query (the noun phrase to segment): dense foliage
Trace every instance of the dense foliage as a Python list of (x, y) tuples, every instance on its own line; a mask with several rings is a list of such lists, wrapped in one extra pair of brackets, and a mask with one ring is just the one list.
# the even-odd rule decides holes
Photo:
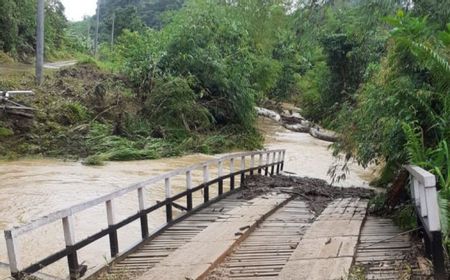
[[(338, 156), (344, 153), (347, 161), (354, 159), (361, 165), (382, 164), (383, 172), (378, 184), (384, 187), (393, 180), (403, 164), (413, 163), (433, 172), (438, 177), (444, 230), (448, 229), (448, 200), (450, 196), (450, 158), (448, 146), (450, 137), (450, 48), (449, 1), (387, 1), (343, 1), (321, 5), (312, 4), (303, 10), (298, 11), (299, 39), (309, 57), (311, 67), (303, 74), (299, 85), (301, 93), (299, 99), (305, 115), (337, 130), (342, 135), (340, 141), (334, 145), (334, 152)], [(337, 175), (339, 169), (345, 170), (345, 166), (333, 166), (329, 173)], [(305, 24), (303, 20), (310, 19)]]
[[(154, 119), (156, 107), (170, 111), (169, 107), (183, 108), (187, 102), (194, 102), (195, 106), (190, 106), (193, 112), (186, 111), (192, 120), (188, 120), (186, 115), (166, 114), (169, 119), (164, 120), (186, 130), (203, 130), (211, 124), (215, 126), (233, 125), (252, 130), (254, 118), (253, 108), (256, 102), (268, 97), (286, 97), (295, 92), (295, 82), (299, 59), (289, 33), (290, 29), (289, 19), (285, 12), (286, 8), (282, 2), (273, 1), (261, 2), (257, 0), (241, 1), (237, 6), (215, 1), (190, 1), (178, 13), (174, 14), (161, 30), (148, 30), (141, 32), (126, 31), (118, 39), (113, 57), (120, 69), (139, 89), (139, 97), (148, 105), (143, 112)], [(181, 97), (179, 83), (182, 83), (184, 92), (189, 101)], [(169, 115), (173, 118), (186, 118), (179, 121), (171, 121)], [(178, 98), (169, 99), (173, 92)], [(171, 102), (169, 106), (165, 106), (167, 102)], [(194, 116), (201, 119), (193, 120)], [(196, 111), (204, 113), (192, 113)]]
[[(0, 10), (3, 14), (0, 18), (0, 51), (7, 53), (22, 60), (26, 61), (30, 60), (28, 57), (34, 53), (35, 43), (36, 21), (36, 0), (2, 0), (0, 3)], [(45, 11), (46, 15), (45, 24), (45, 31), (46, 55), (49, 56), (55, 55), (57, 51), (70, 44), (65, 35), (64, 31), (67, 25), (67, 21), (64, 15), (64, 7), (59, 0), (47, 0), (45, 3)]]

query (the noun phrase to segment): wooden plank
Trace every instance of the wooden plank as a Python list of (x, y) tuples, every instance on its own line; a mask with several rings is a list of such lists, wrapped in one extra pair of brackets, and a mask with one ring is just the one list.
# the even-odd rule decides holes
[[(95, 279), (129, 279), (134, 278), (142, 274), (164, 259), (171, 253), (185, 244), (205, 228), (209, 223), (202, 222), (207, 215), (210, 222), (212, 222), (225, 213), (233, 208), (238, 207), (246, 203), (246, 200), (237, 200), (232, 196), (207, 207), (207, 209), (213, 209), (218, 207), (227, 209), (221, 212), (216, 211), (206, 215), (200, 213), (192, 216), (174, 225), (154, 239), (149, 241), (141, 246), (134, 252), (112, 266), (109, 270), (109, 274), (104, 274)], [(195, 219), (196, 215), (203, 216), (196, 221), (188, 220)]]
[[(311, 223), (312, 214), (307, 211), (307, 207), (305, 203), (294, 200), (287, 204), (270, 216), (246, 239), (235, 249), (215, 271), (221, 275), (225, 275), (229, 278), (240, 278), (245, 279), (256, 278), (260, 279), (261, 276), (277, 276), (284, 265), (286, 263), (302, 237), (302, 228), (308, 227)], [(301, 213), (292, 212), (293, 208)], [(214, 270), (210, 275), (214, 275)]]
[[(397, 236), (393, 239), (387, 240), (380, 243), (374, 243), (384, 240), (389, 237), (401, 233), (401, 230), (393, 224), (392, 220), (373, 217), (368, 217), (363, 227), (360, 238), (360, 242), (357, 247), (354, 265), (365, 267), (365, 279), (398, 279), (402, 274), (400, 263), (407, 261), (411, 248), (411, 244), (407, 235)], [(383, 232), (382, 228), (388, 228), (388, 233)], [(415, 268), (414, 264), (407, 264), (414, 270)]]

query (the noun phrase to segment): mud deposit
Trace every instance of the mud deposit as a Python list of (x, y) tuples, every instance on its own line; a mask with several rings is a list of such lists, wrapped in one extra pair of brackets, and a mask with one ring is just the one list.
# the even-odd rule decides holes
[(305, 177), (299, 177), (279, 175), (270, 177), (259, 175), (255, 175), (246, 177), (239, 197), (245, 199), (250, 199), (271, 192), (275, 192), (286, 193), (301, 197), (306, 201), (307, 201), (310, 208), (315, 214), (317, 216), (323, 211), (331, 201), (337, 198), (358, 197), (367, 199), (372, 197), (376, 193), (372, 190), (364, 188), (350, 187), (345, 188), (333, 186), (321, 179)]

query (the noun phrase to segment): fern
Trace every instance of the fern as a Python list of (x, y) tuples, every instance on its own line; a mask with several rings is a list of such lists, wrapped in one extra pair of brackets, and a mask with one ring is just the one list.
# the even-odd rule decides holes
[(440, 212), (440, 217), (441, 229), (444, 234), (446, 240), (447, 238), (448, 240), (448, 233), (449, 233), (448, 229), (450, 218), (448, 210), (449, 210), (449, 199), (448, 201), (449, 194), (446, 192), (440, 191), (438, 195), (438, 201)]
[(450, 87), (450, 64), (447, 57), (440, 54), (437, 50), (433, 49), (425, 43), (417, 42), (411, 42), (413, 52), (417, 57), (420, 63), (429, 68), (433, 76), (441, 91), (448, 91)]
[(427, 165), (427, 159), (426, 150), (423, 143), (423, 135), (421, 130), (417, 127), (414, 128), (409, 124), (405, 122), (402, 125), (403, 131), (407, 139), (406, 146), (408, 152), (409, 158), (409, 162), (421, 166)]

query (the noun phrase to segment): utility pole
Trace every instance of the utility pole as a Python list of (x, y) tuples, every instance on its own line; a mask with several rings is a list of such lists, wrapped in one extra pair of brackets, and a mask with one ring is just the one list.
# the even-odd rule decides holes
[(115, 24), (115, 11), (113, 11), (112, 20), (111, 38), (111, 51), (113, 50), (114, 44), (114, 40)]
[(44, 27), (45, 5), (45, 0), (37, 0), (37, 18), (36, 41), (36, 78), (37, 85), (41, 85), (43, 81), (43, 74), (44, 52)]
[(95, 33), (94, 50), (94, 56), (98, 55), (97, 54), (98, 42), (99, 33), (98, 35), (99, 28), (100, 14), (100, 4), (101, 0), (97, 0), (97, 4), (96, 19), (96, 29)]
[(87, 20), (87, 26), (86, 43), (86, 49), (89, 53), (90, 47), (90, 42), (91, 38), (90, 34), (91, 24), (91, 18), (86, 17), (85, 19)]

